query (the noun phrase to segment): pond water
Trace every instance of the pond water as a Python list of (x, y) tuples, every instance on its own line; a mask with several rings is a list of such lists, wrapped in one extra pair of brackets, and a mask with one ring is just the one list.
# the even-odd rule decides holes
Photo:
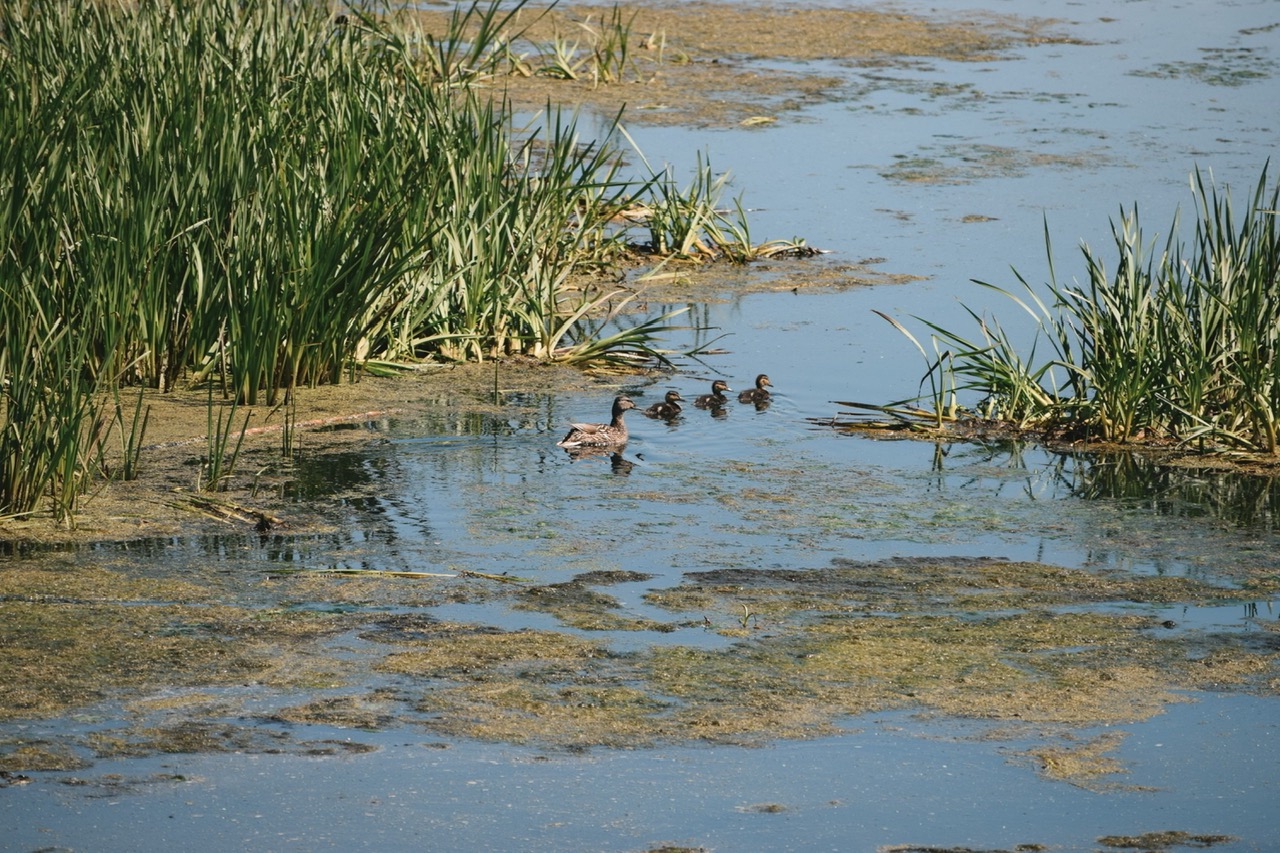
[[(923, 277), (907, 284), (757, 293), (696, 307), (724, 350), (655, 385), (623, 384), (643, 408), (672, 387), (691, 399), (720, 377), (741, 391), (759, 371), (771, 375), (776, 397), (764, 410), (732, 402), (723, 418), (689, 407), (673, 425), (630, 414), (632, 437), (621, 460), (569, 457), (554, 445), (569, 420), (605, 420), (611, 391), (508, 399), (539, 414), (512, 418), (454, 415), (379, 423), (388, 442), (299, 471), (300, 497), (376, 483), (378, 493), (345, 503), (340, 533), (325, 537), (235, 536), (106, 546), (68, 557), (77, 564), (130, 561), (143, 572), (219, 571), (231, 586), (272, 566), (506, 574), (556, 585), (590, 570), (644, 573), (608, 589), (627, 619), (670, 620), (644, 593), (678, 585), (687, 573), (734, 569), (820, 569), (839, 561), (983, 556), (1226, 583), (1261, 565), (1280, 571), (1276, 484), (1205, 471), (1172, 472), (1136, 462), (1060, 456), (1013, 443), (949, 446), (843, 436), (809, 422), (836, 413), (835, 399), (886, 403), (915, 393), (923, 360), (874, 310), (962, 325), (961, 303), (1013, 313), (969, 279), (1012, 285), (1011, 265), (1033, 282), (1045, 278), (1044, 225), (1053, 234), (1059, 276), (1078, 274), (1077, 241), (1108, 247), (1110, 217), (1137, 201), (1153, 238), (1190, 199), (1187, 176), (1198, 165), (1245, 197), (1280, 138), (1274, 103), (1280, 8), (1274, 1), (989, 2), (983, 9), (1063, 18), (1080, 43), (1024, 48), (1015, 60), (968, 64), (937, 61), (872, 72), (835, 65), (821, 70), (847, 76), (850, 95), (765, 128), (713, 131), (629, 126), (646, 157), (688, 175), (696, 150), (736, 174), (757, 238), (801, 236), (840, 262), (882, 257), (878, 270)], [(848, 718), (845, 734), (757, 745), (558, 749), (427, 735), (408, 724), (372, 730), (264, 721), (254, 725), (317, 743), (359, 743), (362, 749), (321, 755), (256, 750), (101, 759), (77, 773), (32, 773), (33, 783), (0, 788), (0, 849), (279, 849), (642, 850), (668, 845), (715, 850), (873, 850), (882, 845), (1093, 850), (1100, 836), (1165, 831), (1234, 836), (1215, 850), (1280, 850), (1272, 812), (1280, 790), (1280, 714), (1274, 696), (1201, 690), (1137, 723), (1079, 728), (1066, 738), (1082, 742), (1123, 729), (1112, 755), (1125, 769), (1123, 784), (1101, 789), (1043, 777), (1023, 755), (1039, 738), (1000, 737), (954, 716), (887, 712)], [(1242, 591), (1240, 599), (1211, 605), (1126, 605), (1186, 633), (1242, 634), (1277, 616), (1277, 601)], [(499, 627), (572, 631), (552, 614), (482, 597), (430, 607), (432, 617)], [(733, 639), (695, 624), (664, 631), (576, 631), (623, 653), (662, 644), (726, 649)], [(97, 729), (129, 713), (110, 706), (61, 719), (0, 725), (6, 741)], [(900, 178), (908, 161), (947, 179), (927, 183)], [(257, 699), (248, 688), (229, 688), (250, 720)], [(977, 6), (946, 2), (900, 7), (951, 12)], [(359, 606), (315, 600), (294, 607)], [(355, 660), (362, 640), (344, 636)]]

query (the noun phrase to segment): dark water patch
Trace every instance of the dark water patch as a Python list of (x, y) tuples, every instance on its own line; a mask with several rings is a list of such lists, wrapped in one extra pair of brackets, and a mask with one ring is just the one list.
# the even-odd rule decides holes
[(389, 462), (387, 455), (374, 452), (372, 446), (357, 452), (329, 453), (312, 457), (305, 455), (295, 460), (291, 467), (291, 477), (281, 486), (280, 493), (285, 500), (295, 503), (302, 503), (363, 490), (387, 476)]
[(93, 762), (79, 752), (75, 743), (68, 740), (65, 736), (54, 739), (37, 736), (7, 737), (0, 741), (0, 766), (7, 774), (19, 770), (30, 772), (79, 770), (91, 767)]
[(73, 543), (57, 542), (43, 542), (19, 539), (5, 539), (0, 541), (0, 557), (22, 559), (53, 554), (78, 551), (79, 546)]
[(373, 625), (361, 632), (360, 638), (376, 642), (391, 644), (424, 644), (448, 641), (462, 631), (486, 634), (502, 633), (501, 629), (485, 625), (461, 626), (443, 621), (426, 613), (407, 613), (375, 621)]
[(181, 774), (160, 772), (141, 776), (113, 773), (91, 777), (77, 776), (62, 777), (58, 780), (58, 784), (81, 790), (85, 796), (92, 798), (115, 798), (148, 792), (156, 786), (175, 786), (195, 781)]
[(1011, 848), (976, 848), (965, 846), (935, 846), (931, 845), (923, 846), (912, 844), (898, 844), (883, 846), (879, 849), (885, 853), (1037, 853), (1041, 851), (1051, 849), (1046, 845), (1032, 842), (1017, 845)]
[[(354, 695), (318, 697), (305, 702), (282, 707), (262, 716), (264, 720), (277, 723), (332, 726), (337, 728), (376, 731), (404, 724), (403, 699), (391, 688), (381, 688)], [(375, 748), (358, 744), (347, 744), (340, 747), (346, 751), (367, 751)], [(329, 752), (316, 754), (336, 754), (333, 750)], [(344, 743), (330, 740), (325, 743)]]
[(1178, 518), (1213, 518), (1238, 527), (1274, 531), (1280, 521), (1280, 477), (1234, 470), (1224, 466), (1198, 466), (1186, 460), (1170, 465), (1140, 452), (1066, 457), (1061, 470), (1073, 494), (1085, 499), (1114, 501), (1160, 515)]
[[(1078, 603), (1131, 602), (1147, 603), (1237, 601), (1241, 591), (1190, 578), (1135, 574), (1112, 569), (1088, 570), (989, 558), (943, 557), (939, 558), (896, 558), (880, 561), (833, 560), (829, 567), (809, 570), (761, 570), (731, 569), (687, 573), (682, 586), (653, 593), (655, 598), (670, 600), (672, 596), (700, 592), (704, 595), (734, 594), (748, 601), (753, 595), (762, 598), (784, 591), (788, 595), (799, 593), (821, 610), (824, 599), (844, 607), (855, 605), (875, 612), (914, 612), (923, 609), (949, 608), (960, 611), (986, 611), (1026, 607), (1060, 606)], [(1280, 584), (1252, 591), (1250, 595), (1278, 594)]]
[(132, 757), (162, 753), (269, 752), (288, 739), (288, 735), (261, 727), (192, 720), (158, 726), (127, 729), (104, 729), (90, 733), (85, 740), (99, 758)]

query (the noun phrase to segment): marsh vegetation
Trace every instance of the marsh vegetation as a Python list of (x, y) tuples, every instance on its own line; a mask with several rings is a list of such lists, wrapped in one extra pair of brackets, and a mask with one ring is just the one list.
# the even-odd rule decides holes
[[(618, 9), (415, 10), (412, 18), (316, 17), (307, 55), (273, 77), (266, 41), (247, 49), (262, 11), (238, 9), (174, 41), (218, 66), (217, 86), (251, 102), (220, 105), (221, 90), (195, 96), (212, 123), (171, 135), (184, 110), (141, 112), (141, 88), (80, 81), (73, 65), (23, 49), (53, 75), (40, 98), (124, 103), (48, 144), (72, 159), (121, 114), (147, 117), (163, 180), (246, 192), (216, 209), (257, 229), (160, 221), (174, 247), (123, 255), (138, 282), (158, 287), (162, 260), (235, 310), (241, 275), (289, 295), (313, 258), (380, 277), (394, 256), (406, 269), (342, 349), (313, 371), (304, 324), (286, 324), (261, 364), (298, 364), (313, 372), (244, 372), (250, 344), (219, 331), (213, 351), (193, 345), (159, 381), (142, 345), (90, 371), (84, 501), (63, 513), (78, 529), (55, 529), (46, 513), (0, 517), (0, 678), (0, 771), (15, 845), (127, 849), (181, 845), (194, 832), (230, 851), (263, 837), (462, 848), (755, 849), (768, 831), (779, 846), (919, 850), (1230, 846), (1222, 830), (1265, 839), (1266, 733), (1277, 687), (1276, 486), (1209, 460), (1174, 469), (1152, 454), (1097, 455), (1097, 443), (1044, 454), (1037, 440), (1069, 429), (972, 441), (945, 419), (937, 443), (846, 440), (804, 422), (855, 384), (889, 400), (919, 375), (910, 346), (870, 308), (928, 316), (940, 292), (988, 260), (1025, 269), (1039, 260), (1034, 214), (1029, 264), (1023, 257), (1026, 205), (1064, 199), (1077, 212), (1122, 184), (1150, 190), (1214, 135), (1257, 141), (1217, 115), (1260, 115), (1227, 100), (1162, 144), (1142, 172), (1117, 169), (1120, 131), (1159, 84), (1117, 69), (1106, 4), (1069, 5), (1073, 31), (1099, 40), (1035, 51), (1048, 26), (973, 14), (965, 23), (861, 9), (687, 3)], [(771, 219), (875, 265), (948, 271), (932, 284), (858, 291), (837, 255), (818, 264), (728, 263), (753, 242), (739, 206), (711, 200), (733, 186), (694, 153), (708, 129), (751, 174), (745, 189)], [(723, 420), (689, 405), (679, 425), (638, 418), (625, 469), (607, 459), (573, 460), (553, 447), (567, 418), (605, 411), (616, 392), (650, 404), (672, 385), (691, 398), (723, 374), (738, 394), (765, 368), (780, 386), (767, 412), (732, 401)], [(61, 261), (68, 282), (109, 279), (74, 266), (82, 248), (103, 264), (134, 213), (108, 169), (95, 178), (122, 216), (112, 232), (89, 230), (70, 214)], [(673, 322), (695, 324), (694, 343), (731, 333), (731, 347), (652, 381)], [(558, 307), (538, 315), (566, 333), (551, 345), (523, 316), (494, 322), (538, 268)], [(253, 176), (198, 178), (225, 122), (237, 122)], [(693, 181), (620, 145), (624, 100), (631, 137), (656, 151), (688, 149)], [(357, 267), (339, 247), (382, 223), (402, 233)], [(311, 236), (277, 268), (260, 246), (233, 264), (236, 246), (261, 240), (288, 248), (292, 221)], [(941, 384), (974, 410), (988, 394), (961, 375)], [(747, 152), (790, 151), (802, 137), (809, 158), (801, 170)], [(1027, 176), (998, 192), (954, 193), (960, 182)], [(364, 307), (354, 273), (322, 298)], [(552, 119), (558, 94), (593, 111), (586, 121)], [(306, 83), (336, 49), (361, 60)], [(1106, 104), (1071, 70), (1105, 71)], [(983, 119), (981, 140), (956, 135), (961, 112)], [(583, 193), (571, 207), (538, 191), (559, 185)], [(441, 188), (413, 173), (416, 166), (450, 168)], [(428, 115), (460, 105), (494, 121)], [(1011, 346), (1023, 340), (991, 286)], [(518, 236), (525, 223), (557, 237), (550, 245)], [(404, 221), (375, 210), (388, 199), (406, 205)], [(457, 131), (440, 160), (427, 138)], [(370, 178), (430, 196), (402, 200)], [(416, 110), (404, 126), (381, 97)], [(73, 319), (103, 341), (101, 317)], [(131, 78), (157, 86), (150, 68), (134, 64)], [(510, 264), (482, 254), (497, 240)], [(690, 319), (662, 315), (691, 301)], [(657, 277), (636, 270), (669, 257)]]
[(933, 433), (990, 427), (1060, 439), (1171, 446), (1275, 457), (1280, 446), (1280, 183), (1269, 188), (1266, 168), (1241, 208), (1198, 170), (1191, 178), (1196, 218), (1193, 238), (1185, 242), (1176, 216), (1161, 247), (1144, 233), (1136, 205), (1112, 223), (1115, 260), (1083, 243), (1084, 275), (1067, 283), (1055, 273), (1048, 222), (1044, 231), (1049, 264), (1047, 285), (1035, 286), (1015, 270), (1018, 286), (1010, 289), (986, 282), (977, 283), (1007, 296), (1015, 312), (1031, 316), (1035, 333), (1028, 344), (998, 318), (965, 308), (978, 327), (976, 335), (918, 317), (929, 331), (928, 348), (897, 319), (882, 314), (909, 339), (926, 359), (924, 395), (885, 406), (845, 402), (861, 414), (839, 425), (855, 428), (901, 426)]
[[(131, 475), (147, 417), (133, 388), (209, 388), (211, 405), (286, 405), (295, 390), (426, 359), (478, 360), (522, 354), (546, 361), (639, 363), (661, 356), (653, 340), (672, 323), (672, 315), (638, 316), (607, 329), (602, 320), (624, 316), (629, 297), (611, 281), (646, 256), (743, 261), (790, 246), (752, 247), (741, 204), (724, 207), (725, 178), (704, 161), (687, 189), (665, 168), (624, 176), (621, 139), (614, 124), (599, 139), (582, 140), (575, 117), (548, 107), (537, 126), (518, 126), (502, 96), (476, 86), (509, 59), (512, 15), (496, 5), (461, 7), (442, 30), (427, 30), (417, 17), (350, 12), (335, 18), (319, 3), (272, 7), (220, 1), (190, 6), (151, 2), (120, 6), (80, 0), (51, 15), (32, 3), (7, 4), (0, 15), (0, 79), (9, 95), (0, 105), (0, 121), (12, 134), (0, 157), (0, 330), (0, 426), (0, 517), (31, 513), (48, 501), (56, 518), (71, 523), (81, 494), (100, 478)], [(611, 78), (625, 63), (627, 24), (617, 15), (602, 24), (603, 42), (568, 63), (567, 75), (588, 61), (597, 79)], [(220, 442), (210, 448), (210, 484), (234, 445), (235, 425), (219, 421)]]

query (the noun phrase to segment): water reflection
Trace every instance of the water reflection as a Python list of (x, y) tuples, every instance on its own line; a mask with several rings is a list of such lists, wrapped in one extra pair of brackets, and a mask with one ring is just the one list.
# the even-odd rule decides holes
[[(935, 446), (932, 467), (940, 487), (945, 483), (951, 488), (991, 488), (990, 471), (1023, 472), (1022, 489), (1029, 499), (1074, 497), (1090, 501), (1118, 501), (1130, 508), (1144, 509), (1162, 517), (1216, 519), (1240, 527), (1274, 531), (1280, 518), (1280, 478), (1241, 472), (1230, 468), (1169, 464), (1140, 451), (1057, 453), (1025, 441), (1003, 439)], [(963, 471), (973, 475), (957, 483), (944, 478)]]
[(571, 463), (584, 462), (601, 462), (608, 461), (613, 474), (619, 476), (628, 476), (637, 463), (625, 457), (626, 445), (618, 447), (581, 447), (563, 448)]
[(612, 473), (618, 476), (628, 476), (636, 464), (628, 460), (620, 453), (616, 452), (610, 455), (611, 467)]
[(333, 555), (350, 552), (373, 538), (368, 527), (361, 526), (317, 533), (304, 534), (241, 532), (183, 537), (157, 537), (119, 542), (96, 542), (80, 546), (77, 550), (83, 553), (126, 557), (132, 565), (154, 565), (162, 574), (187, 561), (199, 561), (206, 564), (212, 559), (223, 565), (244, 560), (318, 567), (333, 564)]
[(282, 497), (295, 502), (302, 502), (354, 490), (371, 483), (385, 475), (382, 459), (365, 451), (324, 454), (320, 456), (302, 456), (295, 460), (292, 470), (292, 477), (282, 487)]
[[(791, 567), (810, 565), (819, 553), (870, 558), (917, 549), (959, 549), (1074, 565), (1112, 565), (1171, 574), (1222, 572), (1224, 542), (1237, 554), (1268, 552), (1280, 502), (1278, 480), (1224, 470), (1172, 466), (1140, 454), (1051, 453), (1031, 443), (1007, 440), (928, 445), (913, 441), (834, 441), (820, 432), (793, 430), (772, 415), (725, 424), (697, 417), (658, 435), (650, 428), (626, 446), (560, 449), (540, 416), (528, 430), (498, 415), (437, 419), (450, 433), (394, 437), (425, 429), (419, 422), (391, 424), (391, 437), (364, 450), (298, 461), (290, 491), (296, 507), (272, 530), (150, 539), (86, 546), (86, 550), (159, 567), (211, 563), (226, 572), (239, 565), (427, 570), (445, 564), (519, 573), (566, 571), (566, 552), (585, 565), (608, 551), (599, 531), (649, 543), (645, 558), (673, 579), (683, 571), (725, 565)], [(22, 545), (4, 545), (16, 557)]]
[(1091, 457), (1064, 468), (1064, 477), (1069, 475), (1073, 494), (1086, 499), (1116, 500), (1147, 509), (1161, 516), (1196, 518), (1207, 516), (1225, 521), (1237, 526), (1275, 530), (1280, 500), (1280, 478), (1244, 474), (1219, 468), (1173, 466), (1163, 464), (1137, 453), (1117, 453)]

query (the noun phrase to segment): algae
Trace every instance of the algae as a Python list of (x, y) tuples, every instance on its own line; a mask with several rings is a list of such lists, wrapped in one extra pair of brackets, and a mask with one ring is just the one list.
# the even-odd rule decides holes
[[(57, 557), (51, 566), (25, 565), (2, 574), (0, 678), (15, 686), (0, 699), (0, 716), (8, 719), (48, 717), (119, 700), (133, 722), (58, 741), (0, 743), (0, 770), (79, 768), (92, 757), (176, 752), (309, 750), (270, 728), (270, 723), (317, 724), (364, 730), (410, 725), (445, 735), (580, 749), (699, 742), (756, 745), (780, 738), (804, 738), (841, 732), (852, 718), (873, 711), (908, 710), (923, 716), (983, 721), (990, 736), (1045, 741), (1021, 753), (1049, 777), (1100, 790), (1120, 790), (1113, 777), (1124, 770), (1109, 754), (1120, 734), (1079, 743), (1074, 732), (1146, 719), (1199, 690), (1248, 690), (1273, 696), (1280, 685), (1280, 631), (1263, 618), (1236, 632), (1187, 629), (1157, 615), (1162, 607), (1239, 601), (1243, 590), (1195, 579), (982, 558), (842, 559), (810, 569), (718, 569), (688, 573), (674, 586), (649, 585), (642, 602), (668, 619), (628, 612), (608, 587), (652, 583), (654, 576), (629, 570), (589, 569), (559, 584), (493, 583), (464, 575), (417, 580), (393, 575), (350, 576), (313, 573), (260, 576), (239, 593), (245, 604), (219, 603), (226, 580), (145, 578), (100, 566), (74, 566)], [(552, 615), (562, 630), (513, 629), (436, 618), (424, 608), (456, 596)], [(671, 637), (624, 653), (611, 649), (612, 632)], [(1261, 568), (1240, 583), (1271, 591), (1275, 572)], [(247, 695), (268, 706), (243, 722)], [(326, 599), (344, 603), (338, 610), (297, 605)]]
[(1219, 834), (1196, 834), (1180, 830), (1149, 832), (1131, 836), (1107, 835), (1097, 839), (1098, 843), (1106, 847), (1117, 849), (1138, 850), (1148, 853), (1160, 853), (1174, 847), (1186, 846), (1196, 848), (1208, 848), (1218, 844), (1228, 843), (1237, 840), (1234, 836)]

